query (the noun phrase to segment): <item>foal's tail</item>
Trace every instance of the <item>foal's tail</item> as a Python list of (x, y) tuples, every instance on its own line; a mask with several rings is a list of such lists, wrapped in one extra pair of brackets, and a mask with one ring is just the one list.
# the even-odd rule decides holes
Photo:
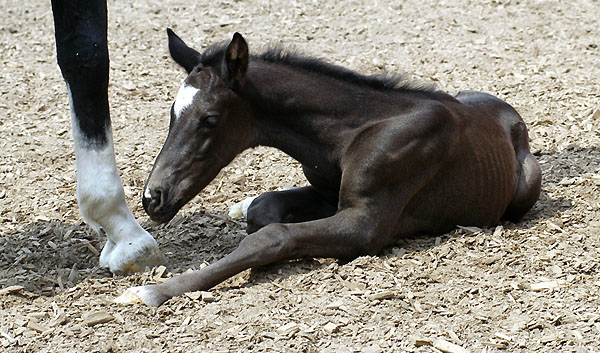
[(518, 121), (511, 126), (510, 132), (513, 146), (515, 150), (517, 161), (517, 188), (513, 199), (507, 208), (502, 218), (511, 221), (517, 221), (533, 206), (538, 199), (541, 189), (541, 169), (536, 159), (531, 153), (529, 149), (529, 139), (527, 129), (520, 116)]

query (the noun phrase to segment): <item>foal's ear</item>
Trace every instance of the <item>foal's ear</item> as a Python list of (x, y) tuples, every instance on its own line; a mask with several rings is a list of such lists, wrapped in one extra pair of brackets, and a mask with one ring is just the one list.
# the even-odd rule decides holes
[(167, 28), (168, 40), (168, 44), (171, 57), (181, 66), (186, 70), (188, 74), (192, 71), (195, 66), (200, 62), (200, 54), (195, 50), (187, 46), (180, 37), (179, 37), (169, 28)]
[(236, 88), (240, 87), (242, 86), (244, 77), (247, 70), (249, 58), (249, 53), (248, 46), (242, 35), (236, 32), (226, 50), (225, 59), (225, 63), (227, 70), (228, 76)]

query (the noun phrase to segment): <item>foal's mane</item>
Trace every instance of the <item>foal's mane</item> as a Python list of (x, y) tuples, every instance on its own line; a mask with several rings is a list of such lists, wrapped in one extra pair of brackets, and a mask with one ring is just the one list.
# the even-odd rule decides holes
[[(333, 78), (348, 83), (367, 87), (381, 91), (412, 91), (435, 96), (446, 94), (428, 86), (416, 84), (408, 80), (406, 74), (384, 74), (364, 75), (337, 65), (332, 64), (320, 59), (303, 55), (297, 52), (279, 48), (270, 48), (261, 54), (257, 55), (251, 55), (250, 60), (260, 60), (269, 63), (275, 63), (284, 65)], [(219, 64), (223, 58), (228, 43), (220, 43), (208, 47), (201, 55), (201, 61), (204, 66), (209, 66)]]
[(392, 90), (425, 90), (422, 88), (413, 87), (408, 81), (406, 75), (392, 74), (386, 74), (364, 75), (337, 65), (332, 64), (317, 58), (304, 56), (294, 51), (289, 51), (279, 48), (271, 48), (256, 57), (269, 63), (277, 63), (319, 74), (352, 84), (369, 87), (374, 89), (383, 91)]

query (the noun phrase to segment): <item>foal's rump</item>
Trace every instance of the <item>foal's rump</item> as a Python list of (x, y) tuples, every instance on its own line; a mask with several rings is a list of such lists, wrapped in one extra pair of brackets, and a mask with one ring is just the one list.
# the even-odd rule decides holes
[[(521, 218), (533, 205), (538, 199), (541, 187), (541, 170), (538, 163), (529, 150), (529, 138), (526, 125), (519, 114), (511, 105), (492, 95), (485, 93), (473, 91), (462, 91), (456, 97), (462, 104), (472, 109), (475, 115), (482, 114), (495, 121), (501, 126), (505, 136), (510, 142), (514, 150), (515, 165), (514, 170), (514, 175), (516, 182), (516, 189), (510, 202), (501, 218), (514, 221)], [(477, 120), (477, 115), (472, 117)]]
[(536, 159), (531, 153), (529, 149), (529, 139), (526, 126), (522, 119), (515, 109), (507, 103), (489, 94), (472, 91), (462, 91), (456, 97), (461, 103), (476, 110), (482, 110), (494, 117), (503, 128), (506, 135), (510, 140), (514, 149), (516, 162), (515, 168), (516, 190), (513, 197), (502, 218), (513, 221), (520, 219), (533, 205), (537, 200), (539, 196), (541, 188), (541, 169)]

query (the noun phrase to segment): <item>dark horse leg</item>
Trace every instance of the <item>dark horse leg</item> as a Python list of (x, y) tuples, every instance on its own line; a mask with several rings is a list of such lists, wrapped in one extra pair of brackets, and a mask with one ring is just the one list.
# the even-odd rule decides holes
[(54, 18), (57, 55), (58, 62), (69, 93), (77, 170), (77, 199), (83, 219), (98, 232), (102, 229), (106, 232), (108, 240), (100, 256), (100, 265), (109, 268), (112, 273), (128, 273), (143, 270), (148, 265), (155, 265), (163, 261), (155, 239), (140, 226), (127, 207), (121, 181), (115, 162), (108, 99), (109, 59), (107, 41), (107, 9), (105, 0), (82, 0), (76, 1), (52, 0), (52, 7)]
[(511, 134), (513, 146), (514, 146), (518, 164), (518, 174), (517, 189), (513, 199), (502, 218), (515, 222), (525, 215), (533, 206), (539, 197), (541, 190), (541, 182), (542, 176), (539, 164), (529, 149), (529, 139), (526, 127), (524, 123), (521, 121), (511, 125)]
[(327, 199), (311, 185), (306, 187), (294, 188), (286, 190), (266, 193), (261, 195), (254, 200), (248, 208), (247, 219), (247, 230), (248, 234), (253, 233), (266, 226), (273, 223), (296, 223), (325, 218), (333, 215), (337, 210), (337, 204)]

